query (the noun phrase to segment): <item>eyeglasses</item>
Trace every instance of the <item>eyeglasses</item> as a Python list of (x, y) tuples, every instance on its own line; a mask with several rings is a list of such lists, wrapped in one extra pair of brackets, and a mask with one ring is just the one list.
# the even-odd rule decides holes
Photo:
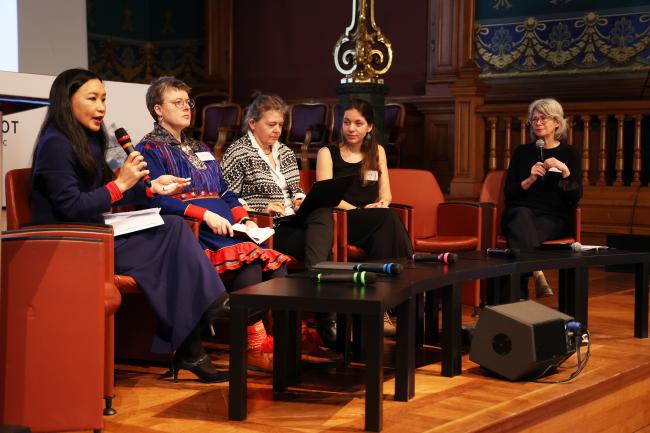
[(187, 103), (187, 105), (190, 109), (194, 108), (195, 104), (195, 100), (191, 99), (176, 99), (178, 100), (164, 102), (174, 105), (177, 109), (182, 109)]
[(528, 123), (532, 125), (533, 124), (540, 122), (543, 124), (545, 124), (551, 120), (554, 119), (553, 116), (546, 116), (542, 115), (542, 116), (530, 118), (528, 121)]

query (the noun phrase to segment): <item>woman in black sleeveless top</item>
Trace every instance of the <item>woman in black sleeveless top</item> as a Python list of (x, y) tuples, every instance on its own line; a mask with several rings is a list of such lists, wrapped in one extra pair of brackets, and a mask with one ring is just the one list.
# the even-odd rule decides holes
[(324, 147), (318, 153), (316, 173), (317, 181), (351, 175), (358, 175), (338, 207), (348, 210), (348, 243), (362, 248), (370, 259), (384, 259), (410, 256), (413, 252), (411, 242), (402, 223), (395, 213), (387, 208), (391, 201), (391, 196), (385, 150), (374, 140), (373, 110), (369, 103), (359, 99), (353, 99), (344, 111), (341, 130), (342, 142)]

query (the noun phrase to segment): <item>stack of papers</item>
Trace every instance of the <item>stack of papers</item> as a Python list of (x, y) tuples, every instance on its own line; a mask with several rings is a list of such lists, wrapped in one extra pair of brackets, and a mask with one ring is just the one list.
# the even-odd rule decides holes
[(160, 214), (160, 208), (151, 208), (142, 210), (136, 211), (104, 214), (105, 224), (113, 226), (114, 236), (118, 236), (129, 233), (165, 224)]
[(233, 230), (237, 236), (239, 234), (246, 236), (251, 239), (258, 244), (260, 244), (266, 240), (274, 234), (274, 229), (267, 227), (260, 227), (253, 229), (248, 229), (245, 224), (237, 223), (232, 225)]

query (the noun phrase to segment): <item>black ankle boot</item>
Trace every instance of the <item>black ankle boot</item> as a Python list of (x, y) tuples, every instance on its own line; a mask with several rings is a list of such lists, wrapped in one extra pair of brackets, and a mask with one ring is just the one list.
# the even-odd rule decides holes
[(203, 318), (210, 323), (216, 320), (223, 319), (229, 319), (230, 315), (230, 298), (228, 293), (224, 292), (210, 305), (204, 313)]
[(195, 360), (185, 359), (177, 350), (172, 359), (172, 367), (173, 381), (178, 382), (178, 371), (181, 369), (186, 369), (196, 375), (201, 382), (210, 383), (223, 382), (229, 380), (229, 373), (226, 371), (222, 371), (216, 370), (212, 364), (209, 356), (205, 354)]
[(317, 327), (317, 331), (323, 341), (325, 346), (331, 349), (335, 349), (337, 341), (337, 324), (336, 320), (318, 320)]

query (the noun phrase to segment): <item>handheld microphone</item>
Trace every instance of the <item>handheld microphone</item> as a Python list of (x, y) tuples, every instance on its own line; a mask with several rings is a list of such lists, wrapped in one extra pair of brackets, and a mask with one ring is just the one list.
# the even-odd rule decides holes
[(570, 243), (572, 244), (564, 243), (559, 243), (541, 244), (538, 248), (542, 250), (570, 250), (574, 252), (579, 252), (583, 251), (583, 247), (581, 243), (577, 242)]
[(544, 140), (540, 139), (538, 139), (535, 144), (539, 152), (540, 161), (543, 162), (544, 162), (544, 144), (545, 146)]
[(377, 263), (358, 263), (353, 266), (353, 270), (358, 271), (366, 271), (379, 273), (392, 274), (394, 275), (399, 274), (403, 271), (404, 267), (400, 264), (391, 262), (383, 264)]
[(506, 249), (498, 248), (488, 248), (485, 253), (489, 256), (499, 257), (512, 258), (514, 259), (519, 257), (520, 253), (520, 250), (516, 248), (504, 248)]
[(376, 274), (371, 272), (361, 271), (363, 272), (345, 273), (334, 273), (326, 274), (320, 273), (316, 274), (313, 278), (319, 283), (334, 282), (340, 282), (357, 284), (364, 285), (374, 283), (376, 280)]
[[(134, 151), (135, 151), (134, 146), (131, 141), (130, 137), (124, 128), (117, 128), (114, 133), (117, 140), (126, 153), (128, 155)], [(151, 183), (149, 175), (144, 175), (143, 180), (148, 187), (151, 187)]]
[(446, 253), (434, 254), (420, 253), (416, 253), (412, 255), (412, 260), (415, 262), (438, 262), (447, 264), (451, 263), (455, 263), (458, 259), (458, 255), (454, 253), (444, 252)]

